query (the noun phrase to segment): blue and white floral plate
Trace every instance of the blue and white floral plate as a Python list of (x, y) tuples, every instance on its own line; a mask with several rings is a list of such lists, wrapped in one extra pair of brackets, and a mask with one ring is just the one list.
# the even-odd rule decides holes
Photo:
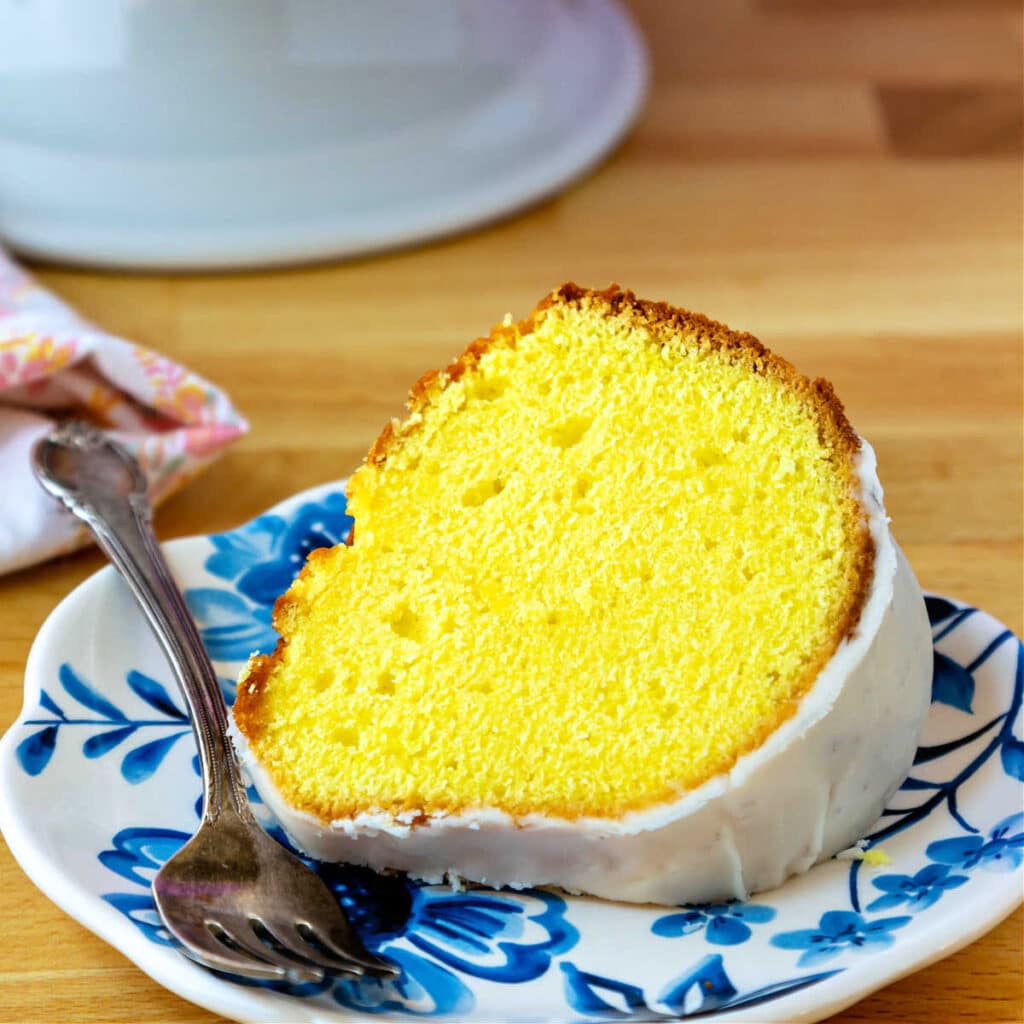
[[(85, 582), (60, 604), (40, 631), (27, 664), (25, 708), (0, 745), (0, 825), (15, 856), (35, 883), (67, 912), (113, 945), (165, 987), (219, 1014), (247, 1021), (361, 1021), (406, 1015), (477, 1021), (564, 1021), (609, 1018), (659, 1019), (690, 1015), (729, 1021), (812, 1021), (825, 1017), (900, 976), (954, 951), (993, 927), (1020, 902), (1024, 877), (1024, 744), (1021, 739), (1024, 655), (1019, 640), (985, 613), (941, 597), (928, 598), (936, 646), (932, 709), (912, 775), (868, 838), (892, 860), (881, 868), (856, 860), (833, 860), (749, 902), (662, 908), (623, 905), (544, 891), (452, 891), (347, 867), (319, 867), (370, 946), (401, 964), (401, 978), (388, 983), (327, 980), (320, 985), (245, 984), (206, 972), (177, 954), (157, 918), (150, 892), (151, 875), (196, 827), (199, 783), (191, 733), (165, 663), (126, 590), (108, 567)], [(274, 645), (270, 608), (311, 549), (341, 541), (350, 525), (340, 484), (301, 494), (232, 533), (172, 542), (166, 549), (231, 701), (235, 676), (248, 652)]]

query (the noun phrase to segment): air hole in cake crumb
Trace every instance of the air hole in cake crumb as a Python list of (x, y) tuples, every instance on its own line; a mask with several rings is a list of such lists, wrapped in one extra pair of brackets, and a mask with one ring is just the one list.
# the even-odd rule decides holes
[(703, 538), (703, 546), (708, 551), (715, 551), (719, 545), (718, 541), (712, 538)]
[(720, 465), (726, 461), (725, 456), (722, 451), (713, 446), (704, 445), (696, 449), (695, 456), (699, 465), (704, 468), (709, 468), (713, 466)]
[(400, 604), (389, 617), (388, 623), (393, 631), (400, 637), (411, 640), (417, 643), (421, 643), (425, 636), (425, 627), (420, 617), (407, 604)]
[(756, 574), (754, 570), (753, 570), (748, 567), (744, 566), (741, 570), (743, 576), (748, 582), (752, 580)]
[(653, 578), (654, 574), (653, 569), (651, 566), (645, 564), (639, 566), (636, 572), (636, 576), (641, 582), (646, 583), (650, 582)]
[(504, 481), (498, 478), (478, 481), (466, 489), (461, 496), (461, 504), (466, 507), (478, 507), (500, 494), (504, 489), (505, 485)]
[(314, 681), (314, 688), (317, 693), (322, 693), (330, 687), (334, 683), (335, 677), (334, 672), (330, 670), (322, 670), (316, 677)]
[(497, 399), (507, 390), (508, 384), (507, 379), (500, 377), (489, 379), (475, 378), (470, 387), (470, 394), (476, 399), (487, 402)]
[(544, 621), (547, 625), (552, 626), (557, 625), (560, 620), (560, 613), (556, 610), (550, 610), (546, 613)]
[(577, 514), (584, 515), (588, 515), (595, 512), (595, 507), (591, 503), (583, 501), (578, 501), (574, 504), (573, 509)]
[(377, 676), (376, 687), (377, 692), (383, 695), (392, 695), (395, 691), (395, 680), (393, 674), (389, 671), (383, 671)]
[(732, 439), (737, 443), (747, 443), (749, 440), (749, 430), (746, 428), (739, 428), (732, 431)]
[(350, 725), (339, 725), (332, 730), (331, 735), (333, 742), (346, 746), (355, 746), (358, 742), (358, 733), (355, 727)]
[(547, 396), (550, 392), (552, 388), (552, 384), (550, 380), (546, 379), (542, 379), (537, 386), (538, 393), (542, 396)]
[(589, 476), (581, 475), (576, 480), (574, 486), (574, 493), (577, 498), (584, 498), (589, 492), (593, 485), (593, 480)]
[(547, 433), (548, 439), (557, 447), (564, 449), (571, 448), (580, 442), (592, 424), (591, 417), (575, 416), (549, 429)]

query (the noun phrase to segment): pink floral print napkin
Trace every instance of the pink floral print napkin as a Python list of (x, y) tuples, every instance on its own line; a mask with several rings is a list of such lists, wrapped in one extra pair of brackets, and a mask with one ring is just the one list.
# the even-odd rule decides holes
[(59, 418), (80, 417), (108, 431), (135, 454), (147, 475), (152, 500), (158, 503), (185, 484), (249, 427), (224, 392), (182, 366), (153, 351), (101, 331), (40, 286), (0, 249), (0, 574), (70, 551), (88, 541), (87, 534), (43, 492), (31, 473), (30, 455), (33, 445)]

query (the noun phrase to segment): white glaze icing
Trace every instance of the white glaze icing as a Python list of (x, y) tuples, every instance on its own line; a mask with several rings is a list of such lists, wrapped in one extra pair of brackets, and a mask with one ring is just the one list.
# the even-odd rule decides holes
[(921, 590), (906, 560), (890, 534), (872, 448), (864, 441), (857, 469), (875, 548), (874, 575), (856, 630), (837, 649), (791, 719), (784, 723), (756, 750), (742, 757), (729, 773), (715, 777), (678, 800), (616, 819), (559, 819), (537, 814), (516, 819), (501, 811), (484, 809), (458, 814), (436, 814), (414, 825), (417, 816), (368, 813), (327, 823), (289, 806), (236, 729), (235, 743), (259, 793), (299, 848), (316, 858), (400, 870), (430, 881), (462, 879), (498, 886), (552, 885), (619, 900), (668, 904), (738, 898), (774, 886), (854, 843), (868, 830), (909, 771), (929, 703), (932, 666), (930, 630)]

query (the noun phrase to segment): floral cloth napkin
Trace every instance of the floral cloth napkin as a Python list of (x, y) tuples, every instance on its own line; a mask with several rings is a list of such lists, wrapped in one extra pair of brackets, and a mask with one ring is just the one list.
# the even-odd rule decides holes
[(31, 447), (59, 418), (79, 417), (107, 430), (137, 456), (148, 478), (152, 501), (159, 502), (181, 487), (249, 427), (223, 392), (182, 366), (153, 351), (101, 331), (40, 286), (0, 249), (0, 573), (12, 571), (79, 547), (88, 541), (88, 534), (44, 492), (31, 474)]

